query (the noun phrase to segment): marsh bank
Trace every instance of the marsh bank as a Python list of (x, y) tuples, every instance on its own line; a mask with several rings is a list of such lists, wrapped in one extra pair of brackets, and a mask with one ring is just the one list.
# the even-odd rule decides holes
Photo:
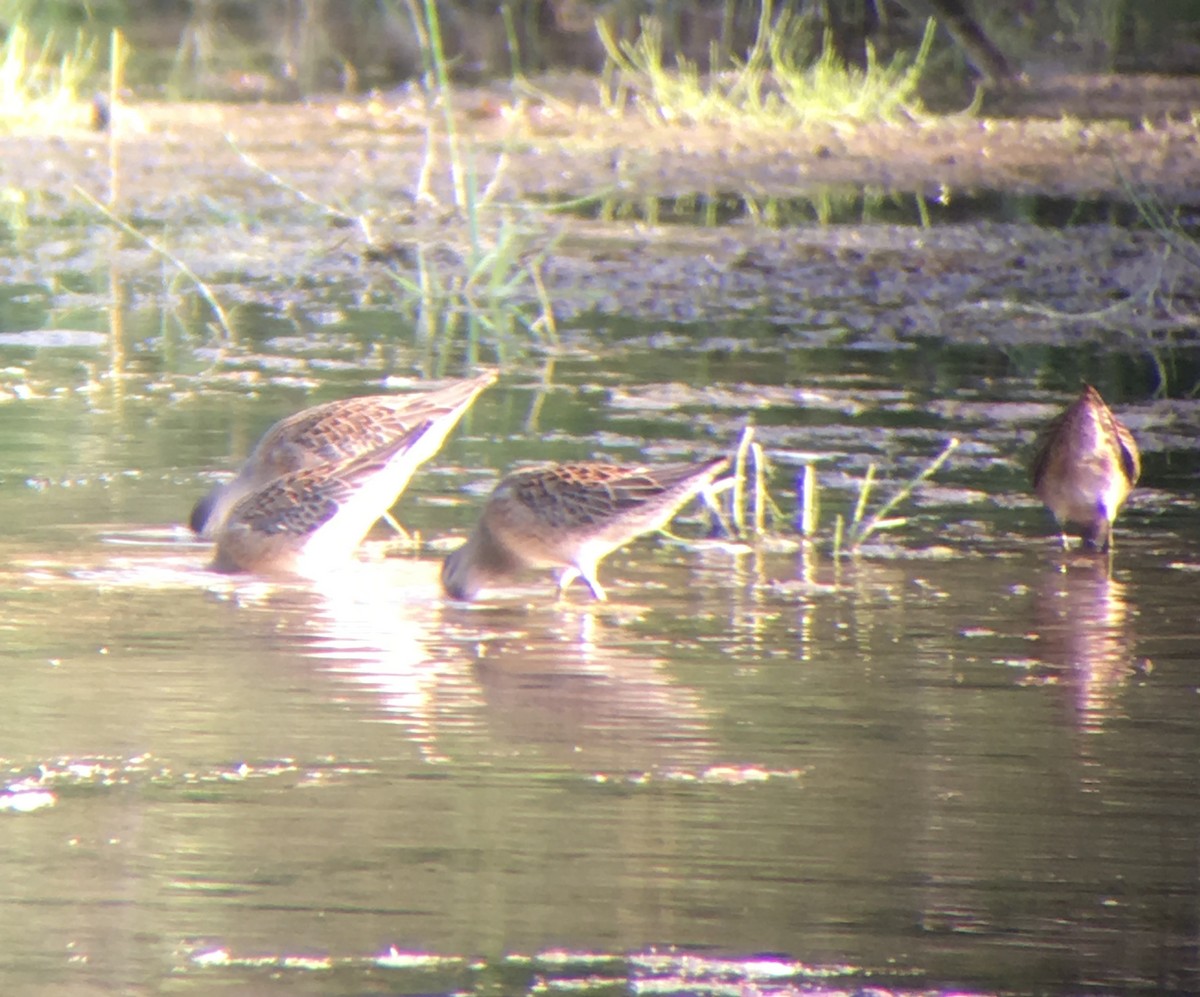
[[(1200, 204), (1200, 133), (1188, 109), (1200, 106), (1200, 80), (1151, 77), (1061, 77), (998, 98), (997, 110), (1019, 116), (925, 115), (895, 124), (820, 124), (790, 131), (653, 123), (634, 104), (618, 114), (600, 108), (594, 79), (562, 75), (527, 85), (456, 91), (453, 102), (468, 166), (488, 198), (483, 232), (501, 216), (520, 230), (527, 255), (545, 254), (541, 272), (557, 315), (634, 313), (664, 319), (733, 318), (767, 304), (778, 321), (809, 323), (836, 314), (843, 294), (865, 302), (872, 317), (849, 332), (859, 340), (931, 335), (966, 341), (1065, 341), (1082, 333), (1156, 338), (1193, 327), (1200, 269), (1136, 222), (1132, 197), (1151, 199), (1167, 213)], [(335, 286), (379, 298), (395, 292), (384, 270), (409, 268), (412, 245), (431, 247), (447, 274), (465, 267), (466, 222), (456, 211), (441, 112), (413, 90), (355, 99), (324, 98), (303, 104), (133, 104), (116, 109), (120, 215), (162, 242), (231, 305), (304, 306), (304, 286)], [(70, 288), (45, 276), (52, 271), (89, 273), (112, 261), (135, 292), (161, 286), (162, 259), (134, 240), (101, 238), (109, 224), (76, 193), (76, 185), (103, 199), (110, 188), (109, 136), (81, 130), (61, 136), (9, 136), (5, 169), (12, 221), (0, 277), (43, 286), (51, 301), (69, 300)], [(526, 286), (516, 297), (533, 304), (534, 289)]]

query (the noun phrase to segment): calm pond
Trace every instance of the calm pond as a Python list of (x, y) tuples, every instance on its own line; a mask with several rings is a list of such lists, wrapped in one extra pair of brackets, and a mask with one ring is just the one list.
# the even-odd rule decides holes
[[(1195, 992), (1200, 986), (1200, 602), (1200, 412), (1194, 400), (1152, 401), (1156, 368), (1144, 354), (1085, 347), (1022, 351), (918, 341), (872, 350), (815, 330), (749, 320), (740, 328), (609, 322), (564, 333), (554, 357), (517, 350), (436, 458), (415, 476), (396, 512), (423, 543), (399, 550), (381, 525), (353, 570), (324, 584), (275, 585), (205, 572), (208, 551), (182, 528), (192, 505), (278, 417), (322, 400), (465, 375), (471, 366), (452, 350), (440, 358), (390, 314), (341, 304), (311, 326), (268, 310), (239, 348), (217, 353), (206, 334), (142, 306), (126, 312), (117, 348), (98, 310), (31, 319), (10, 288), (0, 338), (0, 484), (5, 710), (0, 732), (0, 993), (781, 995), (788, 994)], [(488, 487), (512, 464), (540, 458), (698, 459), (729, 451), (750, 419), (772, 462), (777, 540), (760, 545), (682, 544), (646, 537), (601, 564), (611, 602), (593, 605), (580, 585), (558, 606), (544, 574), (469, 606), (443, 601), (433, 581), (447, 542), (466, 533)], [(1074, 395), (1083, 376), (1096, 384), (1143, 444), (1145, 476), (1118, 524), (1113, 568), (1074, 549), (1064, 554), (1023, 470), (1034, 431)], [(872, 462), (882, 497), (919, 472), (953, 435), (964, 440), (947, 465), (899, 511), (910, 519), (836, 565), (827, 540)], [(794, 543), (795, 476), (812, 463), (821, 483), (821, 541), (812, 549)], [(1174, 353), (1180, 395), (1195, 381), (1196, 354)]]

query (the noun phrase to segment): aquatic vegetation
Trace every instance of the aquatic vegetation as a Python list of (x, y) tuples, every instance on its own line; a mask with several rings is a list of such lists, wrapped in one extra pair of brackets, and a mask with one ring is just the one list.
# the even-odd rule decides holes
[(173, 252), (160, 241), (145, 234), (120, 216), (79, 185), (74, 185), (73, 190), (116, 228), (137, 240), (176, 269), (180, 275), (189, 280), (211, 309), (214, 320), (227, 341), (233, 341), (236, 337), (230, 316), (208, 283), (197, 274), (185, 260)]
[[(420, 337), (426, 344), (455, 343), (466, 337), (470, 362), (476, 361), (479, 340), (486, 340), (501, 358), (514, 335), (552, 343), (558, 339), (553, 308), (540, 270), (555, 241), (538, 209), (530, 205), (497, 202), (507, 170), (507, 157), (502, 151), (491, 165), (486, 183), (482, 180), (474, 146), (459, 130), (436, 5), (431, 1), (410, 12), (429, 67), (424, 80), (424, 148), (410, 203), (403, 208), (405, 237), (401, 242), (382, 233), (393, 226), (395, 207), (353, 213), (312, 194), (265, 167), (227, 135), (227, 139), (243, 162), (277, 186), (356, 232), (364, 260), (379, 265)], [(448, 187), (451, 199), (447, 204), (434, 190)]]
[(936, 24), (929, 20), (920, 47), (911, 60), (901, 57), (880, 65), (868, 42), (865, 69), (851, 66), (838, 56), (827, 32), (817, 57), (809, 62), (803, 35), (807, 26), (786, 8), (774, 19), (770, 0), (761, 4), (756, 41), (746, 60), (725, 72), (701, 73), (697, 64), (680, 56), (672, 69), (664, 64), (661, 22), (652, 17), (643, 18), (638, 38), (618, 41), (605, 21), (597, 21), (597, 29), (608, 59), (603, 100), (611, 110), (623, 110), (632, 89), (649, 120), (662, 123), (681, 121), (786, 127), (821, 121), (887, 121), (917, 113), (917, 88), (932, 46)]
[[(733, 474), (716, 489), (728, 493), (729, 522), (721, 521), (729, 536), (776, 542), (790, 535), (820, 541), (819, 526), (820, 489), (816, 467), (807, 463), (796, 477), (796, 513), (794, 522), (789, 523), (769, 491), (770, 463), (761, 445), (753, 440), (753, 427), (747, 427), (740, 438), (733, 462)], [(902, 528), (909, 520), (893, 514), (923, 483), (937, 473), (961, 442), (951, 437), (939, 453), (912, 478), (881, 503), (873, 512), (869, 510), (876, 483), (876, 465), (870, 464), (858, 485), (858, 494), (849, 517), (837, 513), (829, 543), (835, 560), (847, 554), (855, 554), (870, 537), (879, 531)], [(773, 528), (768, 530), (768, 513)]]
[[(172, 251), (161, 241), (146, 234), (119, 214), (117, 209), (121, 199), (122, 178), (120, 129), (115, 126), (108, 128), (108, 151), (109, 189), (106, 203), (77, 183), (72, 185), (73, 192), (115, 228), (141, 243), (163, 260), (171, 265), (179, 275), (191, 283), (210, 308), (214, 320), (226, 341), (234, 341), (235, 335), (230, 316), (209, 284), (181, 257)], [(110, 39), (110, 82), (108, 100), (109, 114), (117, 108), (123, 79), (126, 50), (121, 32), (113, 30)]]
[[(505, 172), (506, 158), (499, 155), (487, 185), (481, 188), (474, 150), (459, 132), (436, 0), (423, 0), (420, 20), (415, 9), (411, 13), (427, 65), (425, 88), (427, 111), (425, 154), (417, 185), (417, 202), (437, 204), (430, 188), (430, 176), (437, 163), (438, 137), (435, 108), (440, 108), (456, 216), (465, 231), (458, 247), (451, 247), (460, 265), (449, 268), (440, 267), (437, 247), (418, 242), (413, 246), (416, 265), (415, 277), (393, 268), (388, 271), (409, 304), (418, 308), (419, 325), (434, 334), (433, 316), (466, 311), (477, 325), (499, 334), (515, 320), (537, 338), (558, 338), (552, 307), (540, 276), (540, 266), (550, 247), (542, 231), (528, 225), (514, 208), (492, 205)], [(516, 306), (520, 292), (533, 288), (540, 303), (540, 314), (530, 321)]]
[(610, 190), (587, 196), (549, 203), (547, 210), (607, 222), (642, 222), (648, 225), (687, 224), (710, 228), (720, 227), (745, 219), (758, 226), (776, 228), (807, 224), (814, 220), (823, 225), (844, 222), (917, 222), (927, 229), (931, 223), (927, 203), (921, 193), (899, 193), (877, 185), (824, 185), (802, 194), (783, 197), (732, 189), (724, 191), (690, 191), (671, 196), (646, 195), (634, 196)]
[(899, 528), (906, 524), (906, 518), (894, 516), (893, 512), (924, 482), (936, 474), (961, 442), (958, 438), (951, 438), (939, 453), (912, 478), (886, 500), (873, 512), (867, 513), (875, 483), (875, 464), (870, 464), (860, 484), (856, 503), (848, 523), (841, 514), (836, 517), (833, 538), (833, 551), (835, 559), (844, 554), (855, 554), (874, 533), (882, 530)]
[(733, 534), (740, 537), (751, 535), (761, 537), (767, 533), (766, 514), (769, 506), (775, 514), (776, 522), (781, 520), (779, 508), (770, 496), (767, 487), (769, 467), (764, 449), (754, 438), (753, 426), (747, 426), (742, 433), (734, 455), (732, 481), (730, 488), (730, 509)]
[[(1132, 182), (1125, 169), (1114, 157), (1114, 167), (1124, 190), (1142, 222), (1162, 240), (1161, 256), (1150, 280), (1140, 289), (1141, 293), (1130, 302), (1145, 307), (1145, 311), (1161, 311), (1175, 318), (1181, 326), (1194, 328), (1198, 320), (1193, 303), (1194, 297), (1179, 276), (1180, 269), (1195, 273), (1200, 270), (1200, 241), (1197, 237), (1195, 223), (1185, 224), (1181, 216), (1182, 210), (1179, 206), (1169, 207), (1158, 197)], [(1156, 366), (1159, 378), (1158, 393), (1165, 396), (1172, 378), (1166, 352), (1148, 336), (1138, 335)], [(1200, 383), (1193, 383), (1188, 390), (1194, 395), (1200, 391)], [(1197, 126), (1199, 120), (1193, 116), (1192, 128)]]

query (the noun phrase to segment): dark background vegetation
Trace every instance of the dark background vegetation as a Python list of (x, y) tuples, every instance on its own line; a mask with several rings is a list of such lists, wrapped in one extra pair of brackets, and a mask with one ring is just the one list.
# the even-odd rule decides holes
[[(422, 0), (0, 0), (0, 28), (24, 22), (39, 38), (53, 33), (57, 45), (73, 44), (78, 33), (101, 41), (112, 28), (121, 28), (133, 50), (126, 78), (143, 96), (291, 99), (328, 91), (354, 92), (394, 86), (420, 77), (424, 68), (420, 32)], [(862, 63), (871, 48), (882, 58), (917, 45), (927, 17), (939, 20), (939, 46), (928, 78), (969, 87), (977, 80), (1003, 84), (1051, 72), (1141, 72), (1190, 73), (1200, 70), (1200, 0), (811, 0), (777, 0), (769, 10), (773, 22), (784, 16), (797, 29), (794, 43), (816, 53), (827, 39), (848, 63)], [(644, 16), (662, 22), (666, 58), (686, 57), (706, 69), (720, 69), (745, 55), (756, 34), (762, 4), (721, 0), (452, 0), (438, 3), (445, 47), (458, 80), (470, 83), (554, 70), (601, 71), (605, 60), (595, 24), (604, 19), (619, 38), (635, 35)]]

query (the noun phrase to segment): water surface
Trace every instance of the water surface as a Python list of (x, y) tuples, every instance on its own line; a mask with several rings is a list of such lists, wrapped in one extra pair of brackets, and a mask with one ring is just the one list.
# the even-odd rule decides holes
[[(417, 475), (396, 511), (423, 543), (396, 550), (381, 527), (351, 570), (309, 587), (216, 576), (181, 526), (192, 504), (276, 418), (316, 401), (466, 372), (429, 369), (421, 346), (397, 335), (380, 350), (368, 315), (315, 339), (282, 334), (274, 317), (251, 342), (216, 358), (157, 332), (153, 317), (131, 312), (118, 371), (108, 336), (1, 341), (0, 492), (6, 707), (0, 734), (1, 989), (8, 993), (652, 993), (1179, 992), (1200, 987), (1197, 616), (1200, 525), (1194, 503), (1200, 418), (1194, 401), (1151, 401), (1155, 366), (1146, 355), (1093, 349), (1052, 356), (1053, 379), (1035, 377), (1045, 355), (917, 342), (868, 351), (809, 328), (749, 324), (735, 342), (725, 327), (618, 324), (571, 334), (552, 363), (534, 353), (511, 359), (437, 459)], [(610, 604), (591, 604), (582, 586), (556, 605), (549, 579), (536, 573), (472, 606), (444, 602), (434, 584), (442, 545), (467, 531), (484, 492), (514, 462), (543, 458), (702, 458), (728, 449), (750, 417), (773, 462), (780, 544), (679, 544), (644, 538), (601, 565)], [(1037, 426), (1065, 403), (1083, 375), (1096, 382), (1144, 444), (1146, 477), (1119, 523), (1114, 562), (1062, 550), (1024, 479), (1024, 452)], [(910, 521), (837, 565), (827, 550), (833, 515), (847, 512), (870, 463), (885, 493), (918, 472), (953, 435), (965, 440), (946, 468), (904, 508)], [(821, 542), (802, 544), (792, 530), (794, 475), (812, 463), (822, 484)]]

